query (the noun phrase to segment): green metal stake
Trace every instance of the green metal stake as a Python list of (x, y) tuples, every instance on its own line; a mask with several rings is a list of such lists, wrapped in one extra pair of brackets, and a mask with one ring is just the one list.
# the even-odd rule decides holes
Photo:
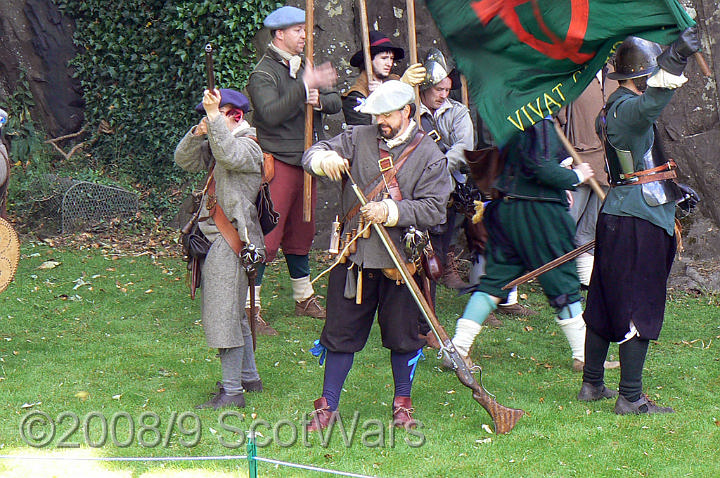
[(257, 462), (255, 458), (257, 454), (257, 450), (254, 431), (250, 431), (248, 435), (247, 452), (248, 456), (247, 456), (249, 467), (249, 478), (257, 478)]

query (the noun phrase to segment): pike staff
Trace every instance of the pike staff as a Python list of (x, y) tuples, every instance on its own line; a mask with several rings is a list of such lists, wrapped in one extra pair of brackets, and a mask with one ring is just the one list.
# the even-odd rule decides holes
[[(411, 66), (418, 63), (417, 38), (416, 33), (415, 6), (415, 0), (406, 0), (406, 7), (408, 18), (408, 37), (410, 58), (409, 62)], [(416, 123), (420, 126), (420, 103), (419, 86), (414, 86), (415, 94), (415, 107), (416, 105), (415, 119)]]
[[(314, 0), (307, 0), (306, 5), (306, 45), (305, 56), (307, 64), (312, 64), (314, 52)], [(306, 172), (303, 175), (303, 222), (311, 222), (312, 218), (312, 176)], [(312, 105), (306, 103), (305, 110), (305, 126), (304, 147), (305, 151), (313, 145), (313, 128), (314, 110)]]

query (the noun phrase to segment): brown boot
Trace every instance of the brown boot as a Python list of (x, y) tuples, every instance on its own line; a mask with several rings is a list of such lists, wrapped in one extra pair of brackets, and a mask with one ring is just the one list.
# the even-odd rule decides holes
[[(274, 336), (278, 335), (277, 330), (270, 326), (260, 315), (260, 309), (257, 305), (255, 308), (256, 312), (254, 315), (255, 319), (255, 331), (257, 335), (263, 335)], [(246, 307), (245, 311), (249, 319), (251, 316), (251, 309)]]
[(495, 314), (494, 313), (490, 313), (488, 317), (485, 320), (482, 325), (489, 327), (498, 328), (503, 326), (503, 324), (501, 320), (497, 318)]
[(510, 305), (499, 305), (496, 312), (500, 314), (511, 315), (521, 317), (526, 317), (538, 315), (538, 312), (528, 307), (522, 305), (517, 303)]
[(229, 407), (239, 408), (243, 408), (246, 406), (246, 402), (243, 393), (236, 395), (228, 395), (223, 388), (217, 393), (213, 395), (211, 399), (204, 403), (198, 405), (194, 408), (201, 409), (212, 408), (216, 410)]
[(464, 281), (461, 276), (459, 271), (456, 257), (454, 251), (449, 251), (447, 254), (447, 258), (443, 274), (439, 282), (448, 288), (455, 289), (462, 289), (470, 287), (470, 284)]
[(411, 398), (409, 397), (395, 396), (393, 404), (393, 424), (395, 427), (408, 429), (417, 427), (417, 422), (412, 417), (412, 413), (414, 413), (414, 409), (412, 406)]
[(325, 397), (321, 397), (313, 402), (315, 409), (311, 414), (311, 420), (307, 427), (307, 431), (311, 432), (314, 431), (318, 431), (327, 428), (332, 420), (337, 418), (338, 411), (331, 411), (329, 406)]
[(313, 295), (301, 301), (296, 301), (295, 308), (295, 315), (300, 316), (307, 316), (320, 319), (326, 319), (326, 309), (319, 303), (319, 296)]

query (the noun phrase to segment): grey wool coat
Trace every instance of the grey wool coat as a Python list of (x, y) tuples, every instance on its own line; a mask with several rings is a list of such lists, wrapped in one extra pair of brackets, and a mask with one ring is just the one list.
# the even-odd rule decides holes
[[(425, 136), (400, 169), (396, 176), (403, 199), (395, 202), (398, 208), (398, 223), (393, 227), (388, 227), (388, 232), (401, 254), (405, 254), (401, 239), (406, 227), (414, 226), (421, 230), (443, 223), (446, 219), (446, 206), (452, 187), (446, 159), (433, 140)], [(397, 158), (410, 143), (417, 130), (415, 126), (406, 142), (389, 149), (385, 141), (380, 138), (376, 125), (361, 125), (350, 127), (344, 132), (329, 140), (319, 142), (308, 149), (303, 158), (303, 166), (307, 172), (313, 173), (311, 165), (314, 153), (331, 150), (349, 161), (352, 176), (366, 195), (382, 180), (378, 163), (381, 148)], [(370, 238), (358, 240), (356, 252), (350, 255), (350, 260), (363, 268), (393, 268), (394, 263), (376, 233), (372, 232)], [(359, 203), (348, 181), (343, 190), (343, 212), (346, 213)], [(344, 224), (344, 232), (350, 231), (356, 227), (360, 216), (359, 212)], [(367, 198), (377, 200), (381, 198)]]
[[(248, 126), (233, 133), (228, 130), (224, 119), (221, 115), (213, 121), (208, 121), (208, 137), (194, 135), (192, 129), (182, 138), (175, 151), (175, 162), (186, 171), (196, 172), (208, 169), (214, 157), (216, 163), (214, 169), (217, 201), (234, 227), (238, 229), (241, 239), (253, 243), (260, 248), (264, 248), (263, 237), (257, 217), (255, 202), (261, 183), (262, 150), (254, 139), (255, 129)], [(202, 266), (202, 319), (207, 345), (212, 348), (230, 348), (244, 345), (244, 337), (249, 335), (249, 326), (245, 312), (245, 301), (248, 284), (248, 279), (238, 257), (226, 242), (211, 219), (200, 222), (200, 228), (212, 243), (211, 247)], [(205, 216), (206, 197), (201, 202), (201, 218)]]

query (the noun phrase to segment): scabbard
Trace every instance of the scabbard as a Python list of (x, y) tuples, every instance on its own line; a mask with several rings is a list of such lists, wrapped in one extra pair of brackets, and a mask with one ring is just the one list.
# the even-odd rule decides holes
[(250, 301), (250, 315), (248, 318), (251, 333), (253, 350), (254, 352), (256, 349), (256, 309), (255, 286), (255, 282), (257, 275), (257, 270), (253, 266), (248, 272), (248, 278)]

